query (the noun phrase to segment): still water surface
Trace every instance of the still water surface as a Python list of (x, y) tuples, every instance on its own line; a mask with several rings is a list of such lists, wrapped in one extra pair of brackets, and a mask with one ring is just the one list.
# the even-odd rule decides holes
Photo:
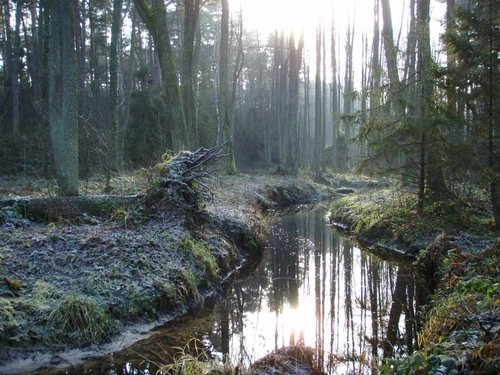
[(277, 348), (299, 342), (315, 348), (319, 362), (325, 372), (330, 374), (373, 373), (374, 357), (403, 355), (415, 349), (415, 334), (418, 328), (416, 316), (423, 289), (416, 286), (416, 276), (408, 265), (387, 262), (358, 247), (326, 224), (324, 208), (316, 208), (275, 218), (270, 223), (267, 252), (264, 261), (244, 280), (235, 281), (222, 300), (156, 330), (151, 338), (137, 343), (127, 350), (65, 370), (65, 374), (153, 374), (156, 369), (155, 363), (166, 363), (170, 347), (182, 347), (193, 337), (198, 337), (216, 358), (228, 357), (235, 363), (248, 364)]

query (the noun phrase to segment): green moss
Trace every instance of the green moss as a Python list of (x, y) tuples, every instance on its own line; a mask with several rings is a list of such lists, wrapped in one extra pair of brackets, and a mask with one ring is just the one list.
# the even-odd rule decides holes
[(24, 314), (19, 313), (15, 308), (16, 304), (12, 299), (4, 298), (0, 298), (0, 343), (5, 344), (18, 341), (16, 338), (22, 330), (22, 322), (24, 319)]
[(203, 242), (194, 240), (190, 234), (186, 234), (180, 239), (179, 244), (179, 248), (183, 251), (187, 253), (192, 255), (198, 264), (201, 268), (204, 275), (208, 280), (213, 280), (217, 277), (219, 270), (216, 262), (214, 257), (210, 251), (207, 247)]
[(398, 237), (398, 230), (404, 227), (408, 221), (415, 213), (411, 211), (414, 205), (409, 196), (396, 200), (391, 196), (394, 192), (389, 190), (382, 190), (373, 195), (353, 195), (340, 198), (332, 203), (330, 207), (332, 218), (337, 221), (347, 223), (353, 231), (367, 238)]
[(103, 216), (109, 216), (116, 208), (115, 206), (110, 200), (106, 199), (97, 198), (92, 202), (93, 208), (92, 206), (92, 211), (96, 213), (95, 214)]
[(185, 302), (185, 295), (181, 292), (179, 287), (175, 283), (170, 280), (167, 280), (161, 284), (161, 289), (165, 298), (166, 298), (168, 305), (175, 306), (181, 304)]

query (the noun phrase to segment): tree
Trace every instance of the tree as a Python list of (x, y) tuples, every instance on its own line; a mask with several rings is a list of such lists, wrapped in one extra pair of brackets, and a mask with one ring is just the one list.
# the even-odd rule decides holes
[(72, 2), (64, 0), (48, 0), (46, 4), (50, 19), (49, 27), (50, 33), (49, 39), (50, 61), (49, 108), (51, 135), (56, 175), (61, 194), (65, 196), (78, 195), (78, 184), (79, 180), (78, 169), (78, 111), (76, 65), (75, 33), (74, 28), (74, 11)]
[(387, 71), (390, 83), (390, 103), (396, 114), (397, 119), (404, 114), (403, 105), (400, 96), (400, 81), (397, 62), (397, 50), (394, 43), (392, 21), (391, 9), (389, 0), (381, 0), (383, 19), (383, 27), (382, 32), (384, 49), (387, 67)]
[(121, 28), (121, 15), (123, 0), (113, 0), (113, 8), (111, 34), (109, 69), (109, 83), (110, 105), (110, 120), (108, 136), (109, 149), (111, 150), (110, 161), (113, 169), (119, 171), (123, 171), (123, 144), (122, 140), (123, 134), (120, 118), (118, 87), (118, 45), (120, 40)]
[(141, 18), (145, 24), (153, 39), (158, 60), (162, 76), (162, 82), (172, 135), (172, 145), (175, 150), (179, 150), (184, 145), (188, 145), (186, 123), (178, 80), (178, 73), (172, 48), (167, 18), (167, 11), (164, 0), (153, 0), (151, 6), (147, 4), (145, 0), (134, 0), (134, 3)]
[(431, 58), (429, 34), (429, 0), (417, 0), (417, 33), (418, 59), (417, 63), (419, 67), (417, 74), (418, 88), (418, 120), (421, 126), (420, 133), (420, 150), (418, 194), (417, 209), (419, 213), (422, 213), (424, 206), (424, 201), (427, 176), (427, 145), (430, 127), (430, 122), (429, 99), (432, 95), (432, 83), (430, 79), (430, 68)]
[(11, 86), (12, 92), (12, 124), (14, 136), (18, 136), (20, 131), (20, 110), (19, 106), (20, 94), (20, 73), (19, 69), (21, 48), (20, 43), (20, 34), (22, 11), (24, 0), (18, 0), (16, 4), (15, 23), (14, 42), (12, 58), (13, 63), (12, 64)]
[[(450, 156), (457, 160), (461, 169), (467, 168), (474, 175), (478, 174), (482, 181), (489, 189), (491, 202), (496, 228), (500, 228), (500, 169), (498, 135), (499, 101), (500, 95), (497, 88), (500, 77), (498, 66), (497, 54), (500, 49), (500, 37), (497, 25), (500, 0), (486, 0), (484, 1), (473, 1), (470, 8), (455, 7), (455, 17), (450, 20), (454, 24), (448, 27), (448, 31), (444, 36), (447, 52), (455, 58), (454, 63), (448, 65), (444, 72), (447, 88), (451, 87), (465, 96), (465, 115), (458, 118), (463, 118), (468, 135), (464, 140), (468, 154), (472, 154), (471, 160), (467, 160), (463, 155), (451, 154)], [(452, 114), (452, 119), (458, 119)], [(450, 93), (451, 89), (446, 90)]]
[(315, 111), (314, 140), (315, 138), (314, 147), (314, 168), (316, 180), (320, 180), (323, 168), (323, 161), (324, 153), (322, 137), (322, 110), (321, 89), (322, 83), (321, 79), (322, 43), (323, 29), (322, 25), (318, 25), (316, 29), (316, 59), (315, 88)]
[(234, 157), (233, 146), (232, 132), (231, 117), (229, 105), (229, 89), (228, 80), (229, 58), (229, 5), (228, 0), (221, 0), (222, 8), (219, 59), (219, 91), (220, 117), (222, 124), (225, 146), (226, 159), (225, 168), (226, 173), (232, 174), (236, 172), (236, 166)]
[(195, 63), (195, 56), (194, 52), (196, 31), (199, 26), (198, 22), (201, 5), (201, 0), (184, 0), (184, 13), (182, 55), (181, 82), (182, 104), (183, 102), (186, 122), (188, 148), (193, 149), (198, 148), (198, 130), (196, 104), (195, 100), (194, 83), (195, 77), (194, 73)]
[(302, 57), (302, 53), (304, 46), (304, 33), (300, 34), (298, 46), (295, 45), (295, 40), (291, 32), (289, 39), (289, 82), (288, 105), (287, 109), (288, 119), (288, 129), (287, 140), (288, 148), (288, 158), (287, 165), (295, 174), (298, 170), (298, 117), (299, 95), (299, 76)]

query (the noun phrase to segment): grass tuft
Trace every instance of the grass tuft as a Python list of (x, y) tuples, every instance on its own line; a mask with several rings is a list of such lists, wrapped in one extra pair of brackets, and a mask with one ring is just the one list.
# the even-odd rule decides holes
[(117, 323), (110, 317), (108, 312), (95, 300), (91, 298), (75, 292), (72, 292), (62, 299), (56, 307), (50, 314), (48, 319), (49, 327), (55, 336), (61, 334), (60, 339), (81, 344), (97, 343), (102, 341), (117, 330)]
[(208, 351), (204, 348), (203, 343), (199, 340), (195, 338), (189, 340), (183, 348), (173, 348), (178, 352), (170, 358), (171, 363), (160, 365), (156, 374), (171, 375), (200, 375), (205, 374), (228, 375), (234, 375), (238, 374), (238, 368), (234, 368), (228, 363), (222, 363), (213, 359)]

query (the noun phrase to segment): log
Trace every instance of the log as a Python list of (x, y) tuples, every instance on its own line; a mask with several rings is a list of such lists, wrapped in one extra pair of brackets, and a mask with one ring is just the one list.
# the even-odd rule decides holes
[(209, 149), (201, 148), (193, 152), (185, 151), (165, 162), (158, 165), (159, 175), (155, 178), (156, 182), (150, 185), (145, 195), (116, 196), (112, 195), (101, 195), (66, 197), (36, 198), (25, 197), (0, 200), (0, 209), (13, 208), (26, 218), (34, 220), (53, 220), (63, 218), (68, 219), (81, 217), (86, 215), (109, 218), (117, 208), (124, 208), (141, 205), (147, 208), (164, 209), (168, 206), (180, 205), (181, 207), (198, 210), (202, 199), (211, 198), (212, 192), (204, 180), (208, 178), (213, 178), (213, 173), (216, 169), (215, 164), (225, 156), (222, 152), (224, 144), (220, 144)]
[(11, 207), (17, 210), (23, 216), (32, 220), (53, 220), (63, 218), (69, 219), (87, 215), (107, 218), (118, 208), (125, 208), (140, 204), (141, 196), (137, 195), (125, 196), (103, 195), (93, 195), (91, 196), (59, 197), (41, 198), (28, 198), (24, 197), (2, 200), (0, 202), (0, 209)]

